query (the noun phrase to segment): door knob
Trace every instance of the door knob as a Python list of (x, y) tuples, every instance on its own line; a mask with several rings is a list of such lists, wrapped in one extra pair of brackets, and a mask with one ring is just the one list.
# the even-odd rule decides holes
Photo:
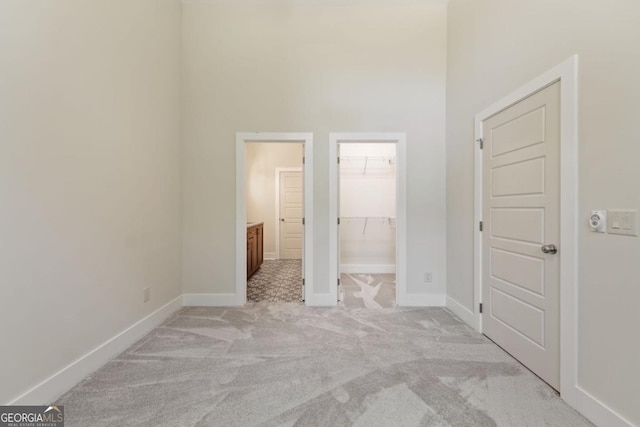
[(285, 222), (285, 219), (284, 218), (280, 218), (281, 223), (282, 222)]
[(552, 244), (548, 244), (550, 245), (544, 245), (541, 247), (541, 251), (546, 254), (556, 254), (557, 252), (558, 251), (556, 246)]

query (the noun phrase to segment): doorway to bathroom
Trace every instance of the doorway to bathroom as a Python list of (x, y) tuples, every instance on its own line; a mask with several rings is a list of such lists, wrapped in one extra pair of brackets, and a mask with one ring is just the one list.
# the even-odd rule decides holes
[(312, 215), (310, 187), (313, 179), (305, 165), (307, 156), (311, 153), (311, 136), (307, 134), (280, 134), (253, 133), (237, 135), (237, 183), (236, 187), (238, 220), (237, 225), (236, 294), (241, 303), (250, 302), (254, 303), (267, 302), (300, 303), (305, 301), (307, 287), (309, 283), (306, 278), (312, 274), (312, 260), (308, 256), (312, 247), (312, 234), (307, 226)]
[(247, 226), (247, 302), (273, 302), (298, 303), (303, 301), (302, 266), (304, 234), (303, 224), (304, 214), (303, 158), (304, 144), (295, 143), (250, 142), (246, 144), (246, 204)]

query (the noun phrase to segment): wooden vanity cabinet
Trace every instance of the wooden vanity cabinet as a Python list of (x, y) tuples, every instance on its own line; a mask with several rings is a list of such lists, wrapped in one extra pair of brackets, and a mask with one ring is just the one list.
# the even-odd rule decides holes
[(247, 279), (249, 278), (259, 269), (263, 262), (263, 223), (259, 223), (255, 224), (247, 225)]

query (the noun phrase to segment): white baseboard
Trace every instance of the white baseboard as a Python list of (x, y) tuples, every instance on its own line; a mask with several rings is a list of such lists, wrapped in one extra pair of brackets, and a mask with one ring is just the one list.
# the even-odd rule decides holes
[(315, 307), (328, 307), (337, 306), (337, 296), (330, 294), (312, 294), (305, 296), (305, 305)]
[(61, 395), (66, 392), (110, 360), (125, 350), (162, 323), (182, 307), (182, 296), (179, 296), (162, 307), (130, 326), (126, 329), (76, 360), (67, 366), (8, 403), (8, 405), (35, 405), (50, 404)]
[(274, 260), (278, 259), (277, 254), (274, 252), (264, 252), (263, 258), (265, 259), (263, 260)]
[(381, 264), (377, 265), (373, 264), (340, 264), (340, 273), (355, 274), (359, 273), (368, 274), (386, 274), (384, 273), (393, 274), (396, 272), (396, 268), (395, 264)]
[(456, 300), (447, 295), (446, 300), (446, 307), (455, 315), (470, 326), (475, 329), (476, 325), (475, 326), (476, 321), (474, 313), (466, 307)]
[(574, 389), (567, 392), (562, 392), (561, 397), (571, 406), (596, 425), (604, 427), (634, 427), (636, 425), (619, 414), (578, 385), (575, 385)]
[(183, 306), (200, 306), (223, 307), (241, 306), (245, 303), (238, 301), (236, 294), (221, 294), (208, 293), (204, 294), (183, 294)]
[(445, 307), (445, 295), (437, 294), (412, 294), (400, 295), (398, 297), (398, 306), (405, 307)]

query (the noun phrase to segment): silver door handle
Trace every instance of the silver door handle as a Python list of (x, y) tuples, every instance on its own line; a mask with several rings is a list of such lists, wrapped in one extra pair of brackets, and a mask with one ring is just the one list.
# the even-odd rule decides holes
[(556, 246), (552, 244), (548, 244), (550, 245), (544, 245), (541, 247), (541, 251), (546, 254), (555, 254), (559, 251), (558, 250)]

